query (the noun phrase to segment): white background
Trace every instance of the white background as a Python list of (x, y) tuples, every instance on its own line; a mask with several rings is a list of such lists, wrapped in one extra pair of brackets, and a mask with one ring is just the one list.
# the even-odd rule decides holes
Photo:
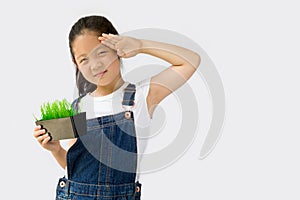
[(128, 1), (88, 1), (84, 0), (62, 1), (39, 1), (35, 0), (19, 1), (14, 0), (1, 3), (0, 10), (1, 35), (0, 40), (1, 70), (1, 138), (0, 142), (1, 162), (1, 196), (7, 199), (54, 199), (56, 182), (64, 173), (48, 152), (40, 147), (32, 135), (34, 124), (33, 113), (37, 114), (39, 105), (48, 100), (64, 98), (72, 99), (74, 92), (74, 69), (70, 59), (67, 37), (71, 26), (80, 16), (94, 14), (102, 14), (111, 20), (120, 33), (140, 28), (158, 28), (172, 30), (187, 36), (199, 44), (212, 59), (222, 79), (226, 96), (226, 119), (221, 138), (213, 152), (205, 160), (198, 160), (201, 144), (209, 123), (209, 97), (203, 83), (199, 87), (201, 117), (203, 124), (194, 143), (181, 159), (172, 165), (160, 171), (145, 175), (143, 179), (143, 199), (201, 199), (210, 200), (229, 199), (233, 200), (260, 199), (299, 199), (300, 172), (299, 155), (300, 150), (299, 139), (299, 68), (300, 39), (299, 22), (300, 17), (298, 2), (293, 0), (279, 1), (262, 0), (242, 1), (233, 0), (225, 1), (186, 1), (157, 0), (143, 1), (134, 0)]

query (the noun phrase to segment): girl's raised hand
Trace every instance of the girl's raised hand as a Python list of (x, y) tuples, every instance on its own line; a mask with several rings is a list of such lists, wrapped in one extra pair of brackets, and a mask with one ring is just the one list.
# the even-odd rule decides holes
[(142, 42), (138, 39), (126, 36), (122, 36), (111, 34), (107, 34), (103, 33), (102, 36), (101, 36), (98, 38), (102, 44), (116, 51), (118, 56), (123, 58), (127, 58), (132, 57), (138, 54), (140, 51), (142, 47)]
[(46, 132), (45, 129), (41, 129), (41, 126), (36, 126), (34, 129), (34, 136), (42, 147), (52, 152), (58, 152), (61, 147), (59, 141), (50, 141), (51, 138), (50, 137)]

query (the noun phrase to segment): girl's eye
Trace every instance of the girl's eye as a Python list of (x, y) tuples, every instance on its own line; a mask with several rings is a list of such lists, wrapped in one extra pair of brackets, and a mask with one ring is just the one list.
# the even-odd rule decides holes
[(104, 54), (108, 51), (100, 51), (96, 54), (99, 56)]
[(88, 59), (86, 58), (82, 58), (84, 59), (81, 59), (79, 63), (82, 64), (86, 63)]

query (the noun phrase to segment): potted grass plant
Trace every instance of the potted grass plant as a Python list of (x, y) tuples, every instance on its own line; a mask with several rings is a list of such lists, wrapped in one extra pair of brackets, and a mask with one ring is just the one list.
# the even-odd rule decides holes
[(35, 117), (35, 125), (40, 125), (44, 128), (51, 138), (51, 140), (60, 140), (65, 139), (76, 138), (82, 135), (86, 134), (86, 113), (84, 112), (80, 113), (72, 108), (71, 103), (64, 99), (60, 101), (56, 100), (53, 102), (47, 102), (40, 106), (41, 118), (39, 119)]

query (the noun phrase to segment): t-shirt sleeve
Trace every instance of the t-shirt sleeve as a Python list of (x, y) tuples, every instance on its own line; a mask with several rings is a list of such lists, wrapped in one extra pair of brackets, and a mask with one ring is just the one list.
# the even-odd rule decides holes
[(148, 79), (145, 79), (137, 83), (136, 84), (137, 90), (141, 90), (142, 93), (145, 98), (149, 95), (148, 94), (150, 86), (150, 82), (151, 78), (146, 78)]
[(136, 105), (134, 109), (137, 122), (137, 125), (140, 127), (146, 127), (150, 125), (151, 121), (151, 117), (150, 117), (147, 105), (147, 103), (146, 99), (148, 95), (150, 84), (150, 79), (152, 78), (148, 78), (136, 83)]

